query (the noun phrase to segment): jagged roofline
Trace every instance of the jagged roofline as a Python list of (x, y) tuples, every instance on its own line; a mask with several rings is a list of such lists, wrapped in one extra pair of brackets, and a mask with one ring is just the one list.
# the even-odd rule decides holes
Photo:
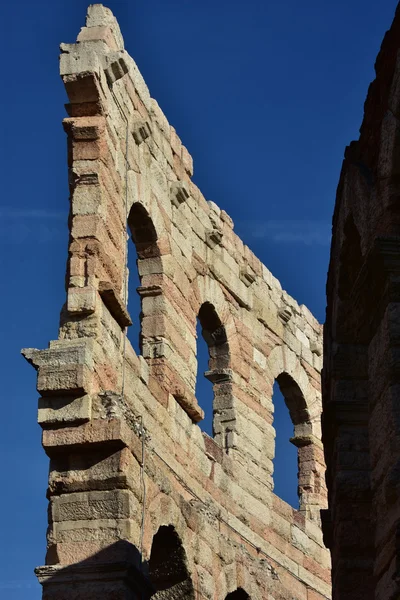
[[(81, 45), (90, 42), (86, 52), (80, 51), (77, 60), (76, 44), (61, 44), (60, 73), (66, 85), (67, 93), (75, 75), (82, 71), (92, 71), (99, 74), (104, 71), (109, 85), (128, 74), (134, 84), (137, 93), (146, 109), (157, 122), (161, 130), (166, 133), (171, 131), (171, 142), (181, 154), (182, 161), (189, 176), (193, 177), (193, 160), (187, 149), (182, 144), (175, 130), (169, 123), (155, 99), (151, 97), (150, 92), (135, 62), (125, 49), (124, 42), (119, 25), (111, 10), (101, 4), (93, 4), (88, 7), (86, 26), (82, 28), (77, 40)], [(133, 135), (138, 140), (146, 139), (150, 133), (146, 122), (136, 117), (132, 121)], [(173, 182), (178, 204), (188, 197), (187, 183), (183, 182)], [(233, 229), (234, 225), (229, 215), (212, 201), (208, 201), (211, 211), (222, 217)], [(281, 288), (279, 281), (271, 274), (266, 266), (262, 265), (267, 274), (269, 284)], [(289, 303), (293, 303), (311, 314), (303, 303), (300, 307), (291, 296), (284, 292), (289, 299)], [(248, 252), (252, 254), (250, 250), (246, 248)], [(216, 231), (215, 236), (219, 237)]]

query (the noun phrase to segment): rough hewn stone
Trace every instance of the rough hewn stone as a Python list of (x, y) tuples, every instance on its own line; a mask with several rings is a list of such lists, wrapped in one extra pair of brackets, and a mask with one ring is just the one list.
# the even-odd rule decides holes
[[(322, 540), (318, 510), (325, 505), (324, 467), (320, 439), (320, 383), (321, 327), (306, 308), (297, 304), (235, 234), (231, 218), (213, 202), (207, 202), (191, 180), (194, 161), (150, 94), (135, 64), (124, 49), (119, 27), (110, 11), (99, 5), (89, 7), (86, 27), (81, 30), (77, 44), (62, 45), (61, 72), (70, 101), (64, 127), (68, 136), (71, 199), (71, 231), (67, 277), (67, 302), (62, 313), (58, 340), (46, 350), (25, 350), (25, 357), (38, 369), (39, 420), (43, 428), (43, 445), (51, 460), (48, 494), (50, 499), (47, 566), (37, 569), (46, 599), (146, 598), (155, 593), (155, 598), (239, 598), (301, 600), (329, 598), (329, 557)], [(295, 427), (293, 442), (298, 447), (300, 510), (296, 511), (273, 494), (274, 439), (272, 393), (274, 379), (280, 384)], [(204, 416), (195, 396), (196, 372), (196, 320), (198, 316), (210, 356), (207, 376), (214, 388), (214, 440), (202, 433), (196, 422)], [(126, 307), (127, 284), (126, 251), (127, 230), (136, 247), (140, 280), (142, 356), (138, 357), (124, 333), (131, 320)], [(170, 544), (173, 561), (161, 550)]]
[(333, 235), (327, 287), (328, 305), (324, 336), (323, 405), (323, 439), (327, 468), (326, 480), (329, 492), (329, 510), (323, 513), (324, 538), (332, 553), (333, 599), (338, 600), (396, 600), (400, 597), (399, 502), (400, 480), (399, 359), (399, 322), (400, 298), (399, 291), (400, 257), (399, 184), (400, 128), (399, 113), (400, 91), (399, 87), (400, 13), (398, 8), (391, 28), (386, 34), (376, 62), (376, 78), (369, 88), (359, 140), (351, 143), (346, 149), (338, 189), (333, 224)]

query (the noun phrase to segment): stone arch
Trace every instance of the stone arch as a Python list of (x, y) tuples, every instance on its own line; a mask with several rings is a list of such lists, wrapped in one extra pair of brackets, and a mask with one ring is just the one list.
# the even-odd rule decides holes
[(233, 332), (234, 325), (231, 316), (230, 306), (222, 290), (220, 283), (216, 280), (209, 276), (200, 276), (196, 278), (195, 289), (197, 293), (194, 307), (196, 315), (197, 315), (202, 305), (206, 302), (211, 302), (213, 305), (227, 332), (227, 336), (230, 338)]
[(319, 510), (326, 505), (326, 490), (324, 481), (325, 467), (322, 445), (320, 438), (321, 405), (320, 400), (320, 392), (312, 386), (306, 373), (295, 353), (286, 347), (280, 345), (271, 352), (268, 363), (272, 377), (272, 381), (277, 381), (290, 415), (294, 427), (293, 437), (289, 440), (298, 448), (298, 490), (300, 510), (314, 513), (319, 519)]
[(291, 375), (284, 371), (275, 378), (282, 394), (289, 412), (294, 428), (294, 437), (297, 437), (307, 435), (311, 433), (311, 427), (310, 416), (304, 395), (298, 384), (296, 382)]
[(136, 247), (138, 258), (141, 259), (151, 258), (160, 256), (160, 252), (157, 244), (158, 236), (153, 221), (145, 207), (140, 202), (134, 202), (131, 206), (127, 221), (131, 234), (132, 239)]
[(220, 283), (211, 277), (207, 276), (198, 276), (193, 285), (194, 294), (193, 309), (194, 307), (193, 320), (198, 316), (201, 306), (208, 302), (212, 304), (217, 314), (225, 329), (227, 338), (230, 344), (237, 334), (236, 327), (234, 322), (232, 305), (228, 302), (223, 292)]
[(252, 569), (249, 570), (242, 562), (239, 555), (237, 553), (233, 562), (228, 563), (223, 570), (225, 581), (220, 587), (221, 591), (221, 597), (224, 600), (263, 600), (266, 596), (262, 592), (261, 588), (265, 589), (260, 580), (260, 574)]
[(187, 537), (191, 532), (188, 528), (185, 520), (180, 509), (171, 497), (159, 492), (151, 502), (147, 508), (146, 513), (144, 544), (145, 555), (149, 557), (150, 555), (152, 540), (155, 535), (161, 526), (167, 526), (173, 524), (174, 529), (186, 548), (188, 563), (191, 565), (190, 572), (194, 572), (192, 568), (193, 563), (190, 546), (190, 538)]
[(209, 369), (204, 375), (215, 385), (231, 380), (230, 367), (230, 350), (228, 338), (225, 326), (218, 315), (214, 305), (210, 302), (206, 302), (201, 305), (198, 313), (198, 317), (201, 328), (201, 333), (203, 338), (207, 345), (209, 352)]
[[(156, 198), (152, 192), (150, 183), (147, 177), (146, 177), (129, 169), (128, 174), (128, 200), (127, 213), (129, 214), (134, 205), (141, 205), (146, 212), (150, 216), (156, 230), (158, 239), (158, 245), (161, 254), (166, 254), (170, 253), (170, 249), (168, 241), (168, 233), (165, 226), (165, 217)], [(167, 187), (162, 193), (167, 193)]]
[(198, 317), (201, 328), (201, 334), (207, 345), (209, 354), (208, 369), (203, 375), (213, 384), (213, 435), (223, 447), (227, 448), (229, 443), (228, 435), (234, 426), (234, 420), (228, 411), (233, 408), (231, 403), (232, 393), (232, 376), (230, 366), (230, 351), (228, 339), (225, 327), (212, 303), (207, 301), (202, 304), (198, 313)]
[(228, 452), (233, 444), (232, 434), (236, 429), (236, 422), (232, 386), (231, 351), (230, 347), (231, 341), (236, 335), (236, 329), (230, 308), (218, 282), (209, 277), (202, 277), (197, 280), (197, 316), (201, 326), (203, 338), (208, 346), (209, 356), (208, 370), (203, 375), (213, 383), (213, 436), (215, 441)]
[[(273, 481), (275, 493), (282, 499), (289, 503), (295, 509), (302, 505), (303, 497), (303, 482), (306, 486), (309, 482), (305, 480), (305, 474), (307, 458), (302, 451), (302, 446), (310, 441), (311, 426), (310, 419), (303, 394), (296, 382), (288, 373), (282, 372), (276, 377), (272, 399), (274, 413), (273, 426), (275, 433), (273, 471)], [(296, 448), (288, 446), (288, 441), (292, 443)]]
[[(335, 288), (335, 301), (333, 307), (334, 316), (331, 333), (333, 339), (338, 343), (353, 344), (357, 342), (363, 344), (368, 342), (370, 334), (370, 324), (363, 315), (373, 312), (379, 299), (372, 291), (384, 288), (383, 266), (367, 270), (361, 268), (366, 258), (362, 243), (365, 236), (361, 224), (357, 222), (352, 212), (348, 212), (342, 226), (341, 234), (337, 241), (337, 273), (335, 281), (329, 276), (327, 287), (328, 295), (333, 284)], [(370, 294), (358, 294), (359, 284), (355, 280), (365, 280), (360, 284), (371, 290)], [(380, 263), (376, 253), (370, 264)]]
[[(139, 334), (139, 351), (144, 357), (149, 358), (153, 357), (155, 344), (154, 340), (156, 335), (149, 325), (153, 322), (152, 317), (159, 309), (155, 298), (163, 293), (160, 285), (155, 285), (155, 277), (162, 272), (162, 261), (158, 234), (152, 218), (146, 208), (139, 202), (133, 202), (127, 220), (128, 228), (137, 256), (136, 265), (139, 281), (139, 285), (136, 290), (140, 298), (140, 306), (139, 315), (130, 315), (135, 324), (135, 318), (140, 320)], [(128, 247), (128, 256), (131, 251)]]
[(155, 591), (153, 598), (162, 599), (167, 599), (172, 597), (177, 600), (182, 599), (195, 599), (194, 589), (188, 568), (186, 553), (181, 540), (173, 525), (161, 525), (153, 538), (148, 567), (149, 567), (149, 577), (152, 585)]
[[(147, 560), (148, 572), (151, 580), (151, 555), (154, 544), (154, 540), (160, 531), (168, 534), (172, 547), (175, 544), (177, 555), (179, 559), (184, 566), (180, 572), (182, 573), (184, 569), (187, 574), (186, 582), (180, 582), (175, 589), (159, 590), (154, 594), (154, 599), (165, 599), (170, 598), (172, 592), (178, 594), (171, 597), (179, 599), (192, 598), (189, 584), (195, 576), (193, 553), (193, 531), (187, 527), (187, 524), (180, 508), (171, 497), (159, 492), (152, 500), (147, 508), (144, 529), (144, 538), (143, 542), (144, 556)], [(164, 538), (156, 538), (162, 541)]]
[(350, 213), (347, 217), (343, 229), (343, 239), (340, 250), (339, 261), (338, 296), (341, 301), (345, 301), (348, 297), (360, 271), (363, 260), (361, 245), (361, 237), (354, 221), (353, 215)]
[[(320, 419), (321, 412), (320, 391), (311, 385), (309, 378), (298, 357), (295, 353), (286, 346), (281, 345), (274, 348), (269, 355), (267, 362), (267, 371), (270, 375), (272, 381), (277, 380), (280, 375), (285, 374), (298, 386), (299, 392), (304, 400), (304, 405), (303, 409), (307, 411), (312, 426), (311, 431), (314, 435), (318, 436), (320, 432), (318, 422)], [(281, 379), (281, 382), (285, 388), (285, 381)], [(288, 378), (287, 387), (291, 384)]]

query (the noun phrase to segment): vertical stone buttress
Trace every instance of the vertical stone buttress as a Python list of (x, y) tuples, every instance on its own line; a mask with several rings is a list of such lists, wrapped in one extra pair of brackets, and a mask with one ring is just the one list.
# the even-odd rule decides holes
[[(64, 127), (67, 134), (70, 195), (70, 237), (66, 284), (67, 298), (61, 314), (59, 336), (46, 350), (24, 349), (25, 358), (38, 370), (39, 422), (43, 429), (43, 446), (50, 459), (48, 547), (45, 566), (36, 569), (46, 600), (92, 600), (99, 597), (129, 600), (148, 598), (204, 598), (212, 600), (235, 597), (323, 600), (330, 597), (329, 555), (323, 545), (319, 514), (326, 501), (320, 422), (321, 327), (305, 306), (298, 305), (234, 232), (232, 219), (213, 202), (207, 202), (191, 179), (194, 170), (191, 157), (151, 95), (132, 58), (126, 53), (118, 24), (110, 11), (100, 5), (91, 5), (76, 44), (61, 44), (61, 74), (69, 99)], [(292, 508), (273, 493), (274, 438), (272, 392), (274, 381), (278, 381), (292, 419), (299, 466), (299, 510)], [(213, 384), (213, 438), (202, 433), (197, 424), (204, 416), (195, 396), (197, 361), (196, 318), (211, 356), (206, 376)], [(132, 321), (128, 309), (127, 238), (130, 250), (136, 250), (141, 305), (140, 326), (140, 355), (136, 354), (125, 334)]]
[(333, 221), (333, 235), (327, 287), (328, 305), (324, 336), (323, 405), (323, 439), (326, 460), (329, 509), (324, 515), (324, 535), (332, 554), (333, 600), (393, 600), (399, 596), (400, 455), (400, 372), (398, 367), (400, 298), (399, 278), (400, 274), (400, 62), (400, 14), (398, 9), (392, 26), (385, 36), (376, 63), (376, 78), (369, 88), (359, 140), (351, 143), (346, 150), (339, 184)]

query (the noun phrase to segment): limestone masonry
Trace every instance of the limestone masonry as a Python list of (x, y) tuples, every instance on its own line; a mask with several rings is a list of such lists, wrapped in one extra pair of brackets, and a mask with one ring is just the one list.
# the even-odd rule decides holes
[(327, 466), (327, 481), (329, 492), (329, 511), (324, 512), (324, 537), (332, 552), (333, 596), (334, 600), (399, 600), (400, 594), (400, 279), (400, 11), (398, 7), (391, 29), (386, 34), (376, 62), (376, 78), (369, 88), (359, 140), (350, 144), (346, 151), (339, 183), (333, 223), (333, 235), (327, 288), (328, 302), (324, 339), (324, 392), (323, 437)]
[[(100, 4), (89, 6), (86, 24), (74, 44), (61, 44), (61, 73), (69, 99), (64, 127), (68, 137), (69, 182), (71, 195), (69, 257), (66, 277), (67, 299), (61, 315), (59, 336), (46, 350), (26, 349), (24, 355), (38, 371), (39, 422), (43, 428), (43, 446), (50, 459), (48, 546), (45, 565), (37, 569), (45, 600), (144, 599), (184, 599), (321, 600), (330, 598), (330, 557), (321, 537), (320, 508), (326, 508), (325, 466), (321, 441), (321, 396), (322, 328), (305, 306), (299, 306), (235, 233), (228, 213), (206, 199), (192, 181), (193, 160), (148, 90), (133, 59), (125, 51), (119, 27), (111, 12)], [(293, 442), (298, 448), (300, 509), (296, 511), (273, 493), (274, 441), (272, 387), (277, 379), (294, 424)], [(207, 377), (214, 385), (214, 438), (201, 432), (198, 422), (204, 417), (196, 397), (196, 319), (199, 318), (210, 355)], [(139, 315), (128, 315), (127, 232), (131, 250), (137, 250), (141, 305), (141, 356), (136, 355), (124, 332)]]

